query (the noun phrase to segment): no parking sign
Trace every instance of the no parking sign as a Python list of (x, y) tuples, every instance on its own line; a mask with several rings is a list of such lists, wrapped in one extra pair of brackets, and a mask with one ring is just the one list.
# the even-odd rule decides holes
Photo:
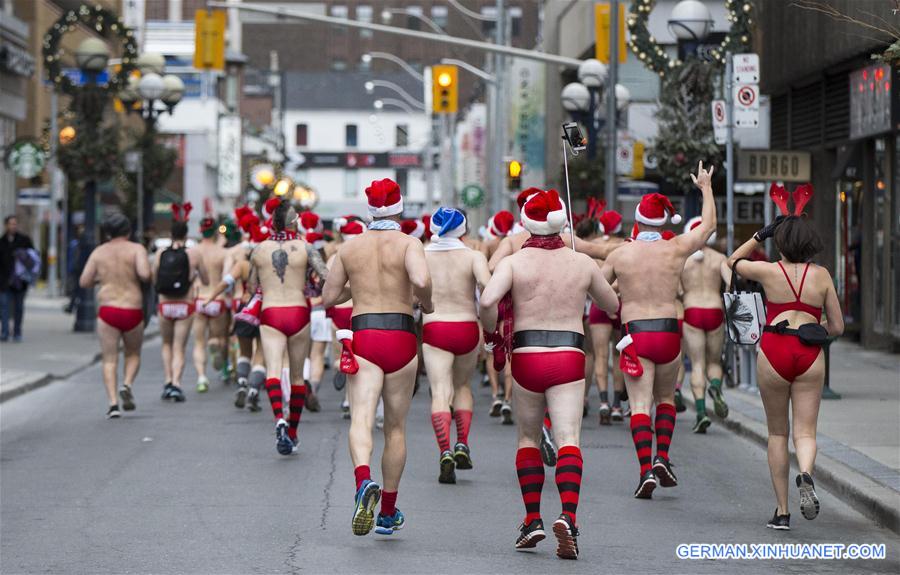
[(733, 95), (734, 117), (734, 124), (736, 127), (749, 128), (754, 128), (758, 126), (759, 122), (759, 86), (756, 84), (735, 84)]

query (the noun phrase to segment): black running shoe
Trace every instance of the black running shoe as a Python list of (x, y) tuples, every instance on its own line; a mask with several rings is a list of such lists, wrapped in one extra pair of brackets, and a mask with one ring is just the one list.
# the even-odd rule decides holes
[(346, 374), (338, 369), (335, 373), (333, 380), (333, 385), (336, 390), (339, 391), (343, 390), (346, 384)]
[(666, 459), (658, 455), (654, 458), (652, 469), (657, 478), (660, 486), (665, 487), (672, 487), (677, 486), (677, 478), (672, 470), (672, 464)]
[(536, 544), (546, 538), (543, 523), (541, 519), (534, 519), (527, 525), (523, 523), (520, 526), (520, 533), (515, 543), (516, 549), (530, 549), (536, 547)]
[(258, 412), (262, 409), (259, 404), (259, 390), (254, 388), (250, 388), (248, 392), (247, 401), (249, 411), (254, 412)]
[(817, 496), (815, 492), (815, 488), (813, 480), (810, 474), (805, 472), (796, 475), (796, 484), (800, 492), (800, 502), (801, 512), (805, 519), (811, 520), (817, 517), (820, 509), (820, 504)]
[(119, 406), (117, 404), (109, 407), (109, 408), (106, 414), (107, 419), (121, 418), (121, 414)]
[(294, 450), (294, 445), (287, 432), (288, 428), (287, 422), (283, 419), (279, 419), (275, 426), (276, 445), (276, 449), (279, 454), (287, 456), (292, 454)]
[(728, 418), (729, 410), (728, 406), (724, 399), (720, 386), (709, 385), (708, 392), (712, 398), (714, 403), (714, 411), (717, 416), (722, 419)]
[(501, 414), (501, 409), (503, 405), (502, 401), (494, 397), (491, 407), (490, 414), (491, 417), (499, 417)]
[(456, 484), (455, 463), (454, 454), (450, 450), (442, 452), (439, 463), (440, 465), (439, 483), (446, 484)]
[(674, 396), (674, 403), (676, 410), (678, 413), (686, 411), (686, 407), (684, 403), (682, 395), (681, 390), (676, 390)]
[(241, 385), (236, 392), (234, 404), (236, 408), (241, 409), (245, 408), (248, 391), (247, 385)]
[(790, 530), (790, 514), (779, 515), (776, 507), (773, 517), (767, 524), (767, 528), (778, 530)]
[(621, 407), (613, 406), (611, 410), (611, 422), (622, 422), (624, 418), (623, 411)]
[(307, 384), (307, 392), (305, 400), (305, 407), (311, 412), (319, 412), (321, 408), (319, 400), (316, 394), (312, 392), (311, 388)]
[(579, 552), (577, 542), (577, 538), (579, 534), (578, 528), (574, 525), (568, 515), (562, 513), (559, 518), (553, 523), (553, 531), (558, 541), (557, 554), (558, 558), (573, 560), (577, 559)]
[(185, 402), (185, 396), (181, 387), (172, 385), (170, 392), (170, 399), (176, 402)]
[(469, 448), (466, 444), (459, 442), (454, 447), (454, 458), (457, 469), (464, 470), (469, 470), (473, 469), (473, 465)]
[(553, 441), (550, 431), (547, 427), (542, 426), (542, 436), (540, 444), (540, 450), (543, 463), (549, 467), (555, 467), (557, 462), (557, 449)]
[(512, 417), (512, 407), (508, 402), (504, 401), (501, 407), (502, 424), (507, 425), (511, 425), (515, 423)]
[(130, 386), (124, 386), (120, 391), (120, 397), (122, 401), (122, 408), (126, 411), (132, 411), (136, 408), (134, 401), (133, 394)]
[(172, 390), (174, 389), (174, 385), (170, 382), (169, 382), (164, 385), (163, 393), (162, 391), (161, 398), (162, 400), (166, 400), (173, 399), (171, 396)]
[(610, 406), (606, 403), (601, 403), (598, 411), (599, 425), (611, 425), (611, 411)]
[(652, 493), (657, 485), (657, 479), (652, 469), (644, 473), (641, 477), (637, 488), (634, 493), (634, 497), (640, 499), (652, 499)]
[(707, 415), (704, 412), (702, 415), (698, 414), (696, 421), (692, 429), (693, 432), (699, 434), (705, 434), (707, 429), (711, 425), (711, 421)]

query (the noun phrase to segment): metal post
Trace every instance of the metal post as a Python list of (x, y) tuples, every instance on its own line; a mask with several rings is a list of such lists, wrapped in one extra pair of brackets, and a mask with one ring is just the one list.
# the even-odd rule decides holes
[[(767, 226), (772, 223), (773, 219), (773, 202), (766, 200), (765, 190), (763, 196), (764, 200), (763, 204), (764, 206), (764, 225)], [(766, 242), (764, 246), (767, 258), (771, 258), (771, 242)], [(768, 189), (768, 186), (765, 188)]]
[(727, 239), (727, 253), (732, 254), (734, 250), (734, 185), (733, 114), (733, 61), (732, 52), (726, 52), (725, 85), (726, 117), (726, 213)]
[[(496, 211), (505, 209), (507, 205), (504, 188), (505, 175), (504, 170), (505, 166), (504, 159), (507, 151), (506, 146), (505, 123), (505, 109), (508, 104), (506, 89), (507, 84), (505, 76), (505, 57), (498, 53), (494, 57), (495, 67), (494, 74), (497, 79), (493, 145), (496, 155), (496, 162), (492, 167), (495, 173), (496, 183), (495, 193)], [(495, 45), (500, 46), (505, 45), (505, 5), (504, 0), (497, 0), (496, 4), (495, 39)]]
[[(85, 219), (80, 250), (83, 254), (89, 254), (96, 244), (96, 182), (91, 179), (85, 182), (84, 191), (84, 205)], [(77, 309), (74, 332), (93, 332), (96, 324), (96, 306), (93, 287), (81, 290), (81, 297)], [(86, 261), (86, 255), (81, 258)]]
[(616, 94), (618, 55), (618, 44), (619, 4), (618, 0), (610, 0), (610, 42), (607, 87), (606, 91), (607, 105), (606, 122), (607, 136), (606, 167), (605, 197), (607, 204), (607, 209), (616, 209), (617, 189), (616, 157), (617, 151), (617, 109)]
[[(146, 231), (145, 224), (145, 217), (147, 217), (145, 206), (145, 197), (143, 173), (143, 165), (144, 155), (142, 152), (136, 167), (137, 171), (136, 175), (137, 183), (137, 229), (136, 237), (138, 242), (144, 244), (146, 240), (145, 235)], [(153, 203), (152, 194), (149, 194), (151, 206)]]
[(155, 142), (156, 118), (154, 117), (153, 102), (149, 100), (148, 104), (150, 116), (145, 121), (145, 129), (141, 149), (141, 157), (138, 168), (137, 177), (138, 193), (142, 203), (142, 216), (141, 223), (142, 231), (138, 233), (139, 241), (143, 243), (145, 238), (142, 236), (150, 231), (153, 225), (155, 216), (154, 209), (155, 201), (153, 189), (148, 190), (144, 190), (143, 174), (143, 164), (147, 156)]
[(448, 132), (447, 137), (449, 148), (449, 152), (448, 157), (449, 161), (448, 172), (448, 178), (449, 184), (446, 195), (447, 199), (445, 205), (450, 206), (456, 206), (457, 202), (456, 192), (457, 184), (457, 161), (456, 134), (456, 113), (447, 115)]
[(59, 216), (60, 190), (59, 171), (57, 161), (58, 135), (58, 94), (52, 90), (50, 100), (50, 133), (49, 137), (50, 157), (47, 168), (50, 178), (50, 196), (51, 202), (50, 221), (48, 235), (48, 295), (54, 297), (59, 295), (58, 284), (58, 228), (60, 220)]
[(589, 105), (585, 124), (588, 132), (588, 144), (587, 155), (589, 160), (596, 160), (597, 156), (598, 138), (598, 127), (597, 116), (599, 104), (599, 90), (596, 88), (589, 87)]

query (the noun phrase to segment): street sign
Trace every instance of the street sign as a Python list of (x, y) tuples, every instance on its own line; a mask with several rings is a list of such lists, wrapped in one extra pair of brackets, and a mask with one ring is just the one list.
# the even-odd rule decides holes
[(17, 202), (19, 205), (42, 206), (49, 206), (51, 203), (51, 192), (49, 188), (45, 187), (35, 187), (31, 188), (23, 188), (17, 191)]
[[(595, 58), (603, 63), (608, 64), (610, 59), (610, 16), (611, 10), (610, 3), (597, 3), (594, 5), (595, 31)], [(618, 7), (618, 33), (617, 37), (618, 43), (618, 62), (624, 64), (628, 54), (626, 45), (625, 22), (625, 6), (620, 4)]]
[(64, 68), (63, 73), (74, 85), (79, 86), (90, 84), (94, 84), (104, 86), (108, 84), (109, 80), (109, 72), (105, 70), (98, 72), (86, 72), (78, 68)]
[(242, 121), (239, 115), (225, 115), (220, 117), (219, 122), (218, 147), (218, 192), (220, 197), (227, 198), (238, 197), (242, 190), (241, 165), (242, 155), (242, 144), (241, 135)]
[(760, 80), (760, 63), (758, 54), (752, 53), (746, 53), (742, 54), (735, 54), (733, 57), (733, 79), (735, 84), (758, 84)]
[(460, 193), (461, 199), (464, 205), (469, 208), (479, 208), (483, 203), (485, 194), (483, 189), (478, 184), (469, 184), (462, 189)]
[(34, 140), (24, 138), (16, 141), (10, 146), (5, 159), (7, 167), (19, 178), (28, 179), (35, 177), (43, 171), (46, 163), (46, 155), (42, 147)]
[(726, 143), (727, 131), (727, 125), (726, 102), (723, 100), (715, 100), (711, 103), (712, 117), (712, 123), (714, 131), (715, 142), (719, 145), (723, 145)]
[(733, 94), (733, 118), (735, 127), (744, 128), (756, 128), (759, 124), (759, 86), (755, 84), (735, 84)]
[(811, 178), (811, 156), (809, 152), (803, 151), (739, 150), (738, 155), (738, 166), (737, 175), (741, 181), (757, 181), (808, 182)]
[(208, 70), (212, 69), (219, 70), (224, 70), (225, 60), (225, 32), (227, 17), (226, 12), (221, 10), (195, 10), (195, 46), (193, 64), (195, 68)]
[(136, 173), (140, 170), (142, 159), (142, 152), (139, 150), (132, 150), (125, 153), (124, 158), (124, 168), (127, 173)]

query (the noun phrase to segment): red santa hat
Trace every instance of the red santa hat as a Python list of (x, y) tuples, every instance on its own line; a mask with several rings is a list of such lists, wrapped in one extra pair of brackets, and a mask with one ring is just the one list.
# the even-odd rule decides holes
[(268, 239), (269, 235), (268, 229), (260, 226), (257, 224), (252, 224), (249, 231), (251, 243), (258, 244)]
[(305, 235), (305, 239), (307, 243), (311, 244), (314, 248), (319, 249), (324, 248), (325, 242), (323, 233), (312, 231), (308, 231)]
[(665, 230), (661, 232), (662, 239), (667, 241), (672, 239), (676, 237), (676, 233), (670, 230)]
[(603, 234), (608, 236), (621, 232), (623, 216), (614, 210), (609, 210), (602, 213), (598, 218), (600, 230)]
[[(694, 229), (701, 224), (702, 220), (702, 216), (695, 216), (687, 221), (684, 228), (684, 233), (687, 233)], [(715, 230), (707, 241), (707, 245), (711, 245), (715, 243), (716, 239), (716, 233)]]
[(550, 235), (560, 233), (567, 221), (566, 210), (560, 199), (557, 191), (552, 189), (547, 191), (539, 191), (527, 197), (521, 210), (521, 217), (523, 224), (528, 231), (535, 235)]
[(343, 237), (348, 240), (353, 238), (365, 232), (365, 227), (358, 221), (348, 221), (340, 226), (339, 230)]
[(278, 196), (273, 196), (266, 201), (263, 206), (263, 213), (266, 218), (270, 218), (274, 213), (275, 209), (280, 205), (282, 200)]
[(302, 231), (306, 233), (311, 232), (316, 232), (320, 233), (323, 231), (324, 227), (323, 223), (318, 215), (310, 211), (306, 211), (301, 214), (300, 219), (300, 224)]
[(400, 222), (402, 232), (410, 236), (418, 239), (422, 238), (426, 230), (424, 223), (422, 221), (413, 219), (407, 219)]
[(513, 214), (506, 210), (501, 210), (489, 218), (488, 223), (488, 230), (491, 235), (496, 238), (502, 238), (509, 235), (515, 223), (515, 218)]
[(669, 199), (664, 195), (657, 193), (652, 193), (644, 195), (635, 210), (635, 220), (640, 223), (650, 226), (659, 227), (665, 225), (670, 217), (673, 224), (679, 224), (682, 220), (681, 216), (676, 213), (674, 207)]
[(431, 224), (431, 215), (426, 213), (422, 215), (421, 220), (424, 227), (424, 238), (426, 241), (430, 241), (432, 237)]
[(385, 179), (373, 181), (365, 191), (367, 198), (369, 215), (373, 217), (383, 217), (401, 214), (403, 210), (403, 202), (400, 188), (398, 184), (391, 179), (385, 178)]
[(531, 187), (519, 193), (517, 200), (517, 204), (520, 210), (522, 209), (526, 201), (531, 197), (543, 191), (535, 187)]

